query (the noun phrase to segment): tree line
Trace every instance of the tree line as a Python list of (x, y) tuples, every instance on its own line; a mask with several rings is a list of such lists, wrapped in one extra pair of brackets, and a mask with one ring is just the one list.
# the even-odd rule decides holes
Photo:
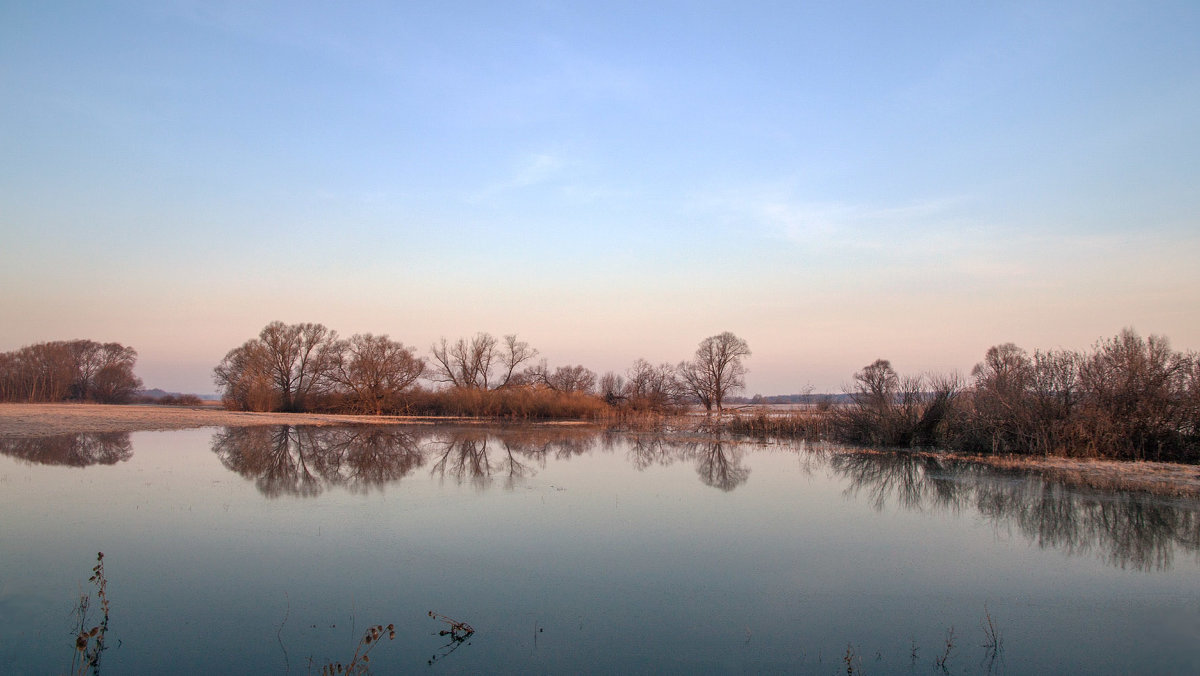
[(751, 356), (747, 343), (728, 331), (702, 340), (692, 360), (655, 366), (640, 358), (624, 373), (609, 372), (601, 375), (581, 365), (550, 366), (529, 343), (512, 334), (498, 338), (485, 332), (451, 341), (444, 338), (430, 347), (428, 358), (387, 335), (357, 334), (345, 340), (320, 323), (287, 324), (276, 321), (265, 326), (258, 336), (229, 351), (213, 373), (226, 408), (251, 411), (315, 411), (381, 414), (476, 415), (532, 417), (597, 417), (617, 411), (666, 412), (697, 402), (709, 410), (722, 411), (728, 395), (744, 387), (744, 358)]
[[(1025, 350), (1009, 342), (991, 347), (967, 377), (960, 375), (900, 375), (885, 358), (861, 368), (842, 398), (792, 416), (760, 414), (750, 420), (737, 415), (730, 425), (732, 430), (759, 433), (824, 434), (841, 441), (877, 446), (929, 446), (974, 453), (1048, 455), (1200, 462), (1200, 355), (1172, 350), (1165, 336), (1142, 337), (1129, 329), (1086, 350)], [(729, 331), (703, 339), (690, 360), (656, 365), (640, 358), (624, 371), (599, 374), (579, 364), (550, 367), (537, 350), (514, 334), (497, 338), (487, 333), (434, 343), (426, 356), (386, 335), (358, 334), (345, 339), (321, 324), (271, 322), (256, 337), (229, 351), (213, 372), (225, 406), (237, 410), (545, 418), (606, 418), (631, 413), (674, 413), (694, 405), (721, 414), (731, 395), (743, 389), (749, 345)], [(134, 374), (137, 351), (117, 343), (77, 340), (40, 343), (0, 354), (0, 401), (50, 402), (61, 401), (129, 402), (143, 384)]]
[(864, 444), (891, 446), (932, 446), (973, 453), (1071, 456), (1164, 461), (1200, 462), (1200, 355), (1171, 350), (1168, 339), (1154, 335), (1144, 339), (1129, 328), (1112, 338), (1100, 341), (1089, 351), (1052, 350), (1028, 352), (1011, 342), (991, 347), (966, 379), (958, 375), (926, 376), (900, 376), (887, 360), (878, 360), (857, 372), (848, 405), (829, 408), (826, 421), (839, 439)]
[[(1028, 352), (1009, 342), (990, 348), (969, 375), (900, 375), (885, 358), (861, 368), (842, 398), (792, 416), (761, 412), (750, 420), (739, 415), (725, 422), (732, 430), (757, 433), (822, 434), (843, 442), (890, 447), (936, 447), (973, 453), (1048, 455), (1200, 462), (1200, 355), (1172, 350), (1166, 338), (1126, 331), (1085, 351), (1053, 350)], [(240, 410), (540, 418), (608, 418), (631, 413), (668, 414), (696, 406), (721, 415), (729, 396), (743, 388), (749, 345), (730, 331), (703, 339), (689, 361), (654, 364), (640, 358), (624, 371), (599, 374), (581, 365), (549, 366), (536, 349), (513, 334), (497, 338), (487, 333), (434, 343), (426, 356), (386, 335), (358, 334), (344, 340), (323, 325), (270, 323), (256, 337), (229, 352), (213, 372), (226, 407)]]
[(104, 343), (82, 339), (78, 340), (45, 342), (0, 354), (0, 401), (29, 402), (92, 401), (102, 403), (124, 403), (130, 400), (143, 383), (133, 372), (137, 357), (135, 349), (114, 342)]

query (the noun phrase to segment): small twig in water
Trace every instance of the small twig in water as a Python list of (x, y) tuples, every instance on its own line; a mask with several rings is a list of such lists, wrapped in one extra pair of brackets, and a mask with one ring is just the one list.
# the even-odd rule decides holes
[(290, 614), (290, 598), (285, 590), (285, 599), (287, 603), (284, 617), (277, 630), (277, 639), (285, 658), (285, 675), (290, 673), (290, 660), (286, 648), (283, 643), (281, 637), (282, 628), (285, 625)]
[(980, 646), (996, 652), (1002, 649), (1003, 639), (985, 603), (985, 614), (984, 619), (980, 623), (985, 635), (985, 643)]
[(935, 660), (936, 665), (944, 672), (949, 673), (946, 664), (954, 645), (954, 629), (952, 625), (947, 631), (945, 651), (942, 655)]
[[(449, 655), (457, 649), (476, 631), (468, 624), (428, 610), (428, 616), (448, 624), (450, 628), (439, 632), (438, 636), (450, 636), (450, 641), (440, 649), (442, 653), (433, 655), (428, 662), (430, 666), (436, 661)], [(535, 620), (535, 642), (540, 629)]]
[(987, 672), (991, 673), (996, 664), (998, 659), (1003, 663), (1003, 639), (985, 603), (985, 617), (980, 623), (985, 635), (985, 643), (980, 646), (985, 648), (986, 652), (981, 664), (986, 664)]
[(430, 610), (427, 616), (443, 622), (449, 625), (451, 629), (439, 631), (439, 635), (448, 635), (455, 640), (463, 640), (473, 634), (475, 630), (467, 623), (458, 621)]

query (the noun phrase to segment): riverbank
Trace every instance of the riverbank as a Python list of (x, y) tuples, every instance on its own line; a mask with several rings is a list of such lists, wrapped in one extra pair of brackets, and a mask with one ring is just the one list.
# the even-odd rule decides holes
[(442, 422), (468, 423), (481, 421), (471, 419), (436, 417), (355, 415), (300, 413), (272, 413), (229, 411), (215, 406), (114, 405), (75, 403), (0, 403), (0, 438), (53, 436), (63, 434), (189, 429), (203, 427), (243, 427), (267, 425), (359, 425), (432, 424)]
[(857, 453), (886, 455), (898, 453), (910, 453), (914, 456), (942, 462), (967, 462), (1006, 472), (1034, 473), (1050, 481), (1077, 487), (1117, 491), (1138, 491), (1164, 496), (1200, 499), (1200, 466), (1146, 461), (1121, 461), (1045, 456), (1032, 457), (1004, 455), (992, 456), (964, 454), (932, 450), (910, 451), (903, 450), (853, 449)]

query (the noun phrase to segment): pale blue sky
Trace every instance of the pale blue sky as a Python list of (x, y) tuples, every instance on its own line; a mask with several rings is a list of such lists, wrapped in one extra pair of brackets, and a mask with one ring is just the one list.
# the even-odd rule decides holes
[(688, 357), (702, 338), (729, 329), (751, 344), (749, 394), (839, 389), (859, 367), (884, 356), (904, 372), (969, 370), (991, 344), (1083, 348), (1126, 327), (1169, 336), (1178, 349), (1200, 349), (1200, 3), (729, 2), (502, 2), (354, 3), (150, 2), (0, 2), (0, 351), (43, 340), (85, 337), (133, 345), (147, 386), (208, 393), (212, 365), (271, 320), (323, 322), (342, 333), (384, 332), (424, 352), (440, 336), (517, 332), (556, 364), (582, 363), (598, 371), (625, 369), (635, 358), (675, 362)]

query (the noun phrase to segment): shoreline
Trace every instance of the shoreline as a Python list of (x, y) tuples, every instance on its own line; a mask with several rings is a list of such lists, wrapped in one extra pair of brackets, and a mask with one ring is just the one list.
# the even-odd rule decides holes
[(930, 450), (885, 450), (865, 448), (856, 448), (850, 452), (866, 454), (889, 455), (905, 453), (942, 462), (958, 462), (975, 464), (1001, 472), (1034, 473), (1049, 481), (1065, 484), (1073, 488), (1084, 488), (1105, 491), (1130, 491), (1147, 493), (1163, 497), (1200, 499), (1200, 466), (1183, 464), (1145, 461), (1123, 461), (1089, 458), (1058, 457), (1054, 456), (972, 455), (948, 451), (942, 452)]
[[(217, 406), (164, 406), (149, 404), (120, 405), (83, 403), (0, 403), (0, 438), (33, 438), (65, 434), (177, 430), (210, 427), (245, 427), (269, 425), (374, 425), (495, 424), (496, 421), (461, 417), (399, 416), (229, 411)], [(571, 426), (592, 424), (578, 421), (539, 421), (522, 424), (535, 424), (541, 426)]]
[[(268, 425), (432, 425), (441, 424), (472, 425), (515, 424), (547, 427), (596, 426), (586, 421), (507, 421), (458, 417), (389, 416), (299, 413), (268, 413), (229, 411), (215, 406), (176, 407), (143, 404), (115, 405), (80, 403), (0, 403), (0, 438), (34, 438), (67, 434), (178, 430), (211, 427), (246, 427)], [(1200, 499), (1200, 466), (1170, 463), (1031, 456), (982, 456), (924, 450), (914, 451), (846, 447), (845, 452), (875, 454), (911, 453), (936, 460), (974, 463), (1000, 471), (1032, 472), (1051, 480), (1083, 488), (1141, 491), (1161, 496)]]

